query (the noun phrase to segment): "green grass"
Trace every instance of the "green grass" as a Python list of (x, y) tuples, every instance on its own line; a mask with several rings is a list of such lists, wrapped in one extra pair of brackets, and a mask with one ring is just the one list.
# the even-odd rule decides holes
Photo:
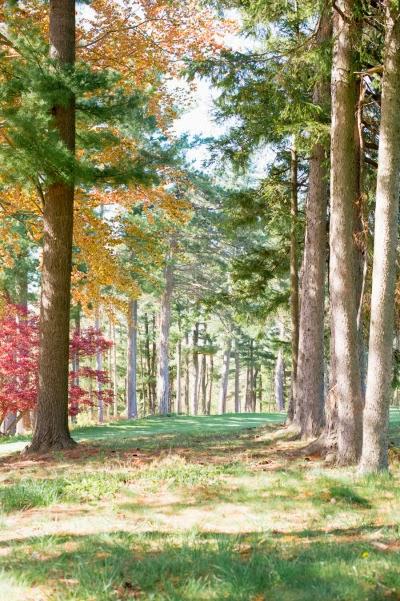
[[(331, 468), (318, 461), (307, 461), (299, 451), (303, 445), (275, 432), (281, 415), (154, 418), (75, 430), (73, 435), (92, 446), (91, 454), (85, 453), (85, 443), (77, 455), (58, 454), (49, 462), (29, 462), (20, 470), (10, 471), (8, 463), (0, 473), (0, 598), (9, 601), (110, 601), (136, 599), (147, 601), (294, 601), (400, 601), (400, 469), (395, 459), (389, 475), (361, 478), (354, 469)], [(392, 412), (391, 439), (396, 442), (400, 429), (399, 412)]]

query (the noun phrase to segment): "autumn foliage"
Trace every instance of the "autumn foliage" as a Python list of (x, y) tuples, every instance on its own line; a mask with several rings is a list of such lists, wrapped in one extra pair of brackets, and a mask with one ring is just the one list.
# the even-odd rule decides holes
[[(0, 421), (9, 413), (23, 413), (36, 407), (38, 387), (39, 333), (39, 322), (38, 317), (19, 305), (7, 304), (0, 320)], [(103, 353), (109, 350), (113, 343), (105, 339), (101, 331), (94, 328), (87, 328), (80, 331), (75, 331), (70, 342), (70, 354), (73, 366), (70, 371), (69, 404), (69, 412), (71, 416), (77, 415), (81, 406), (96, 406), (101, 395), (102, 403), (111, 403), (113, 399), (113, 392), (108, 388), (109, 378), (106, 370), (98, 370), (91, 365), (91, 360), (99, 353)]]

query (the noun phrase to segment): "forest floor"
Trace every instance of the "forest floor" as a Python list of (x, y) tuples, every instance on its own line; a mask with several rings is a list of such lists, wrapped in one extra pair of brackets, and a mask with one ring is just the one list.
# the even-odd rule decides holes
[(253, 414), (206, 417), (149, 418), (135, 422), (120, 421), (106, 426), (76, 429), (74, 436), (82, 443), (74, 450), (34, 459), (15, 453), (15, 443), (0, 443), (3, 456), (0, 462), (0, 599), (11, 601), (102, 601), (139, 599), (149, 601), (203, 601), (208, 600), (257, 601), (345, 601), (400, 600), (400, 449), (400, 412), (392, 412), (391, 476), (360, 478), (354, 469), (328, 467), (318, 456), (309, 455), (304, 444), (291, 438), (290, 431), (281, 427), (282, 415)]

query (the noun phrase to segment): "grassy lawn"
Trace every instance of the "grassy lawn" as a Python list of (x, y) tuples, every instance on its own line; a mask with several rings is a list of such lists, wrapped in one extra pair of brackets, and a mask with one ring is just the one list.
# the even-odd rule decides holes
[[(0, 598), (9, 601), (104, 601), (126, 599), (182, 601), (222, 600), (243, 601), (347, 601), (400, 600), (400, 455), (396, 448), (391, 449), (391, 477), (359, 478), (353, 469), (331, 468), (306, 451), (302, 442), (291, 440), (289, 432), (280, 428), (281, 415), (258, 415), (152, 418), (132, 422), (118, 422), (107, 426), (75, 429), (74, 435), (82, 444), (75, 450), (35, 460), (13, 453), (0, 461)], [(400, 412), (392, 411), (391, 442), (395, 446), (400, 444)], [(7, 443), (0, 444), (3, 453), (15, 449)]]

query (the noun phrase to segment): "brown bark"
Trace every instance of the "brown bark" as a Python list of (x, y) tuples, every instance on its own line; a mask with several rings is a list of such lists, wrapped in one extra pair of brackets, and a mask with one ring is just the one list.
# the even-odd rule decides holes
[[(319, 434), (323, 425), (324, 415), (324, 312), (327, 234), (326, 226), (327, 218), (328, 172), (326, 162), (328, 149), (319, 141), (313, 146), (309, 163), (309, 185), (306, 209), (306, 229), (303, 266), (302, 289), (302, 299), (300, 312), (298, 370), (296, 393), (295, 422), (299, 427), (303, 438), (313, 437)], [(330, 97), (329, 81), (320, 81), (314, 86), (313, 103), (322, 107), (329, 107)], [(321, 17), (318, 35), (318, 45), (326, 44), (332, 35), (331, 16), (326, 9)]]
[(396, 272), (396, 255), (398, 240), (398, 223), (400, 184), (400, 11), (395, 2), (386, 0), (386, 26), (384, 72), (382, 87), (381, 114), (375, 219), (374, 254), (371, 305), (371, 318), (367, 383), (364, 419), (364, 435), (361, 465), (361, 471), (370, 473), (388, 469), (388, 439), (389, 409), (391, 390)]
[[(30, 452), (45, 452), (49, 450), (69, 448), (75, 444), (69, 433), (68, 420), (69, 323), (74, 195), (74, 188), (71, 175), (71, 182), (56, 181), (50, 185), (45, 196), (43, 212), (44, 234), (41, 291), (39, 381), (38, 408), (37, 417)], [(75, 61), (75, 0), (50, 0), (49, 14), (50, 50), (52, 59), (65, 67), (73, 66)], [(71, 96), (64, 106), (53, 106), (54, 126), (60, 138), (72, 155), (75, 149), (75, 99)]]
[(331, 141), (331, 211), (330, 234), (330, 285), (336, 369), (336, 389), (338, 413), (338, 461), (342, 464), (356, 463), (361, 453), (362, 429), (362, 401), (357, 336), (357, 310), (354, 291), (353, 226), (354, 203), (356, 196), (356, 172), (354, 128), (355, 112), (354, 52), (353, 47), (356, 34), (355, 21), (353, 17), (354, 5), (353, 0), (338, 0), (337, 5), (339, 10), (335, 9), (333, 22), (334, 46), (332, 72), (332, 118)]

